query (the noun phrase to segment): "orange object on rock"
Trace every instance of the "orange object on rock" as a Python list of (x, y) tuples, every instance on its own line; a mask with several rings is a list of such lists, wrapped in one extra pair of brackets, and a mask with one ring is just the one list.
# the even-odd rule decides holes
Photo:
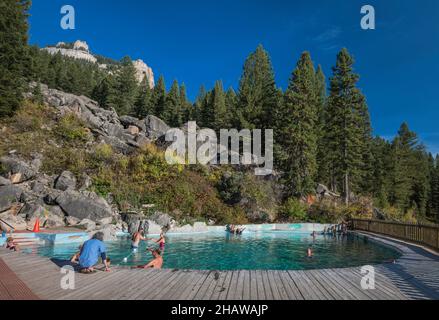
[(37, 218), (33, 229), (33, 232), (36, 233), (40, 232), (40, 223), (39, 218)]

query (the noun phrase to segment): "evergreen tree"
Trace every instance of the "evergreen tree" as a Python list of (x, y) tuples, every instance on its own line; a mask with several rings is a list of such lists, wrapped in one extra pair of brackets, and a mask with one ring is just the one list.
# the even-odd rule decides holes
[(331, 188), (336, 192), (338, 187), (342, 189), (345, 201), (348, 205), (351, 192), (361, 192), (359, 183), (364, 175), (364, 156), (369, 142), (367, 136), (370, 135), (370, 123), (367, 118), (367, 107), (364, 96), (356, 86), (359, 76), (353, 72), (353, 67), (354, 61), (347, 49), (343, 49), (338, 55), (336, 65), (333, 69), (333, 75), (330, 81), (330, 93), (327, 106), (324, 142), (328, 148), (327, 151), (327, 157), (330, 179)]
[(38, 81), (32, 91), (32, 102), (39, 104), (43, 104), (44, 102), (44, 97), (41, 90), (41, 85)]
[(223, 87), (222, 81), (216, 81), (214, 89), (212, 93), (211, 101), (213, 113), (213, 122), (210, 127), (218, 132), (222, 129), (227, 129), (229, 125), (229, 115), (226, 102), (226, 96)]
[(127, 115), (132, 113), (132, 111), (138, 90), (138, 86), (137, 81), (135, 76), (136, 72), (133, 63), (129, 57), (124, 57), (121, 62), (122, 67), (118, 72), (116, 76), (116, 83), (115, 90), (116, 94), (115, 99), (115, 109), (119, 115)]
[(138, 118), (142, 119), (153, 113), (152, 98), (152, 91), (149, 85), (147, 77), (145, 76), (142, 82), (139, 87), (136, 99), (134, 104), (133, 115)]
[(285, 91), (283, 112), (285, 116), (281, 130), (282, 139), (281, 144), (286, 155), (282, 168), (285, 173), (286, 184), (289, 188), (289, 195), (300, 196), (306, 196), (315, 190), (315, 178), (317, 170), (316, 156), (317, 152), (317, 109), (318, 93), (315, 86), (315, 69), (309, 53), (305, 51), (302, 55), (291, 77), (287, 91)]
[(198, 126), (204, 126), (203, 115), (204, 114), (203, 109), (205, 105), (205, 101), (207, 97), (207, 93), (205, 88), (203, 84), (199, 90), (199, 92), (195, 102), (194, 105), (193, 118), (191, 119), (197, 121)]
[(180, 91), (179, 93), (181, 110), (182, 114), (182, 119), (183, 123), (186, 123), (191, 120), (193, 111), (193, 107), (192, 106), (188, 100), (187, 96), (186, 87), (184, 83), (183, 82), (180, 86)]
[(255, 128), (260, 129), (273, 129), (275, 122), (274, 116), (277, 112), (278, 102), (278, 97), (272, 65), (268, 54), (261, 45), (248, 58), (244, 64), (243, 73), (240, 81), (239, 90), (239, 95), (237, 107), (237, 119), (236, 127), (251, 129)]
[(169, 125), (172, 127), (178, 127), (182, 125), (183, 116), (180, 101), (179, 91), (179, 86), (177, 80), (174, 80), (170, 90), (166, 97), (165, 106), (162, 119)]
[(117, 94), (115, 88), (115, 82), (113, 76), (109, 75), (103, 79), (94, 89), (92, 93), (92, 98), (97, 101), (99, 105), (103, 108), (110, 109), (116, 107), (116, 96)]
[(30, 64), (28, 52), (27, 39), (28, 25), (27, 20), (30, 1), (26, 0), (5, 0), (0, 2), (0, 118), (13, 115), (20, 105), (22, 100), (22, 95), (25, 85), (24, 77), (26, 76), (26, 71)]
[(160, 76), (160, 77), (156, 85), (153, 90), (153, 95), (152, 100), (155, 112), (154, 111), (154, 115), (158, 117), (163, 119), (165, 107), (166, 99), (166, 88), (165, 81), (163, 76)]
[(435, 160), (434, 162), (434, 166), (433, 171), (431, 177), (431, 188), (430, 190), (431, 194), (430, 217), (431, 217), (437, 222), (439, 222), (439, 155), (437, 155)]
[(389, 196), (389, 200), (391, 204), (396, 206), (405, 212), (412, 207), (411, 200), (413, 196), (413, 182), (415, 178), (416, 164), (414, 153), (419, 143), (416, 133), (410, 131), (407, 123), (403, 123), (400, 128), (397, 135), (392, 144), (392, 160), (393, 165), (392, 176), (392, 183)]
[(324, 134), (326, 118), (326, 105), (327, 95), (326, 78), (324, 74), (321, 66), (319, 64), (315, 77), (316, 95), (317, 125), (316, 123), (317, 143), (317, 164), (318, 168), (317, 173), (317, 181), (319, 182), (326, 183), (329, 179), (329, 169), (327, 165), (328, 163), (326, 156), (327, 154), (327, 150), (326, 145), (324, 139)]

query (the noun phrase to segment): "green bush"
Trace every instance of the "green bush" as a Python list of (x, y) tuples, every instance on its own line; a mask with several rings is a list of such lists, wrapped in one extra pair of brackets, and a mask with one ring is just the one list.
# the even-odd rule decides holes
[(89, 135), (89, 131), (85, 126), (82, 121), (79, 120), (76, 116), (72, 114), (68, 114), (60, 119), (58, 124), (55, 129), (55, 133), (68, 142), (84, 142), (88, 141)]
[(242, 198), (242, 194), (243, 174), (239, 173), (225, 172), (216, 186), (218, 190), (220, 196), (222, 200), (226, 203), (230, 205), (234, 205), (239, 203)]
[(279, 213), (278, 217), (282, 220), (286, 220), (294, 222), (304, 222), (308, 221), (307, 208), (305, 204), (301, 203), (299, 199), (295, 198), (289, 198), (279, 209)]

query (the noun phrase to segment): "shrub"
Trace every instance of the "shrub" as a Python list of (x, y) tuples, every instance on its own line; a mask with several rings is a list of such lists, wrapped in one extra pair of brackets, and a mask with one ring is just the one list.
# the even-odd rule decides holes
[(88, 129), (85, 126), (82, 121), (79, 120), (76, 116), (72, 114), (68, 114), (60, 119), (58, 124), (55, 129), (55, 133), (59, 135), (60, 137), (68, 142), (84, 142), (88, 141), (89, 133)]
[(308, 216), (307, 213), (307, 208), (305, 204), (301, 203), (299, 199), (295, 198), (289, 198), (279, 209), (279, 213), (278, 217), (281, 219), (285, 219), (289, 221), (299, 222), (303, 222), (307, 221)]
[(234, 205), (240, 202), (242, 197), (242, 192), (243, 174), (239, 173), (225, 172), (216, 186), (218, 190), (220, 196), (222, 200), (226, 203), (230, 205)]

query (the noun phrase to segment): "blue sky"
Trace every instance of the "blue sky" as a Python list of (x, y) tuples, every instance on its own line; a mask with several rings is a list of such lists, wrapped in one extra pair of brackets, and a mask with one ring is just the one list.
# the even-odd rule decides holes
[[(289, 77), (301, 53), (306, 50), (311, 52), (314, 62), (322, 65), (326, 75), (330, 76), (337, 52), (346, 46), (356, 59), (356, 71), (361, 75), (360, 86), (367, 98), (375, 134), (388, 138), (393, 137), (402, 122), (407, 121), (412, 129), (418, 133), (431, 152), (439, 154), (439, 103), (437, 98), (439, 67), (439, 0), (382, 0), (378, 1), (338, 0), (309, 0), (305, 1), (281, 0), (224, 0), (220, 1), (196, 0), (164, 0), (160, 1), (138, 0), (67, 0), (34, 0), (31, 12), (30, 43), (43, 46), (61, 41), (69, 42), (79, 39), (87, 41), (94, 53), (118, 59), (128, 55), (135, 59), (140, 58), (152, 67), (157, 79), (160, 74), (164, 74), (168, 87), (174, 79), (186, 84), (190, 98), (194, 98), (202, 84), (209, 88), (219, 79), (223, 80), (225, 86), (237, 87), (245, 58), (261, 43), (270, 53), (275, 71), (277, 84), (286, 89)], [(363, 31), (360, 26), (360, 8), (366, 4), (374, 5), (376, 12), (376, 30)], [(76, 10), (76, 30), (64, 30), (60, 29), (61, 7), (66, 4), (73, 5)]]

